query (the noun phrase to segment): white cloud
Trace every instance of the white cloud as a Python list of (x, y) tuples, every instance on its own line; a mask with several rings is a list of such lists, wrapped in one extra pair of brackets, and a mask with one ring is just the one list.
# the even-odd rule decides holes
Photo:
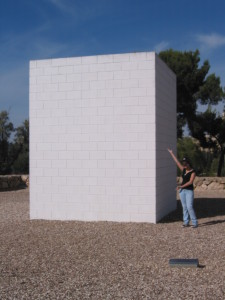
[(201, 34), (196, 35), (196, 38), (199, 43), (200, 41), (201, 46), (210, 49), (214, 49), (219, 47), (225, 45), (225, 36), (214, 33), (212, 33), (207, 35)]
[(74, 7), (70, 4), (69, 5), (68, 1), (62, 0), (48, 0), (49, 2), (55, 6), (60, 10), (64, 12), (69, 13), (71, 14), (73, 11)]
[(169, 44), (169, 42), (165, 41), (161, 41), (161, 42), (155, 45), (154, 50), (154, 51), (158, 53), (168, 48)]
[(102, 0), (95, 1), (92, 3), (82, 5), (77, 2), (78, 1), (70, 0), (44, 0), (46, 1), (52, 5), (62, 13), (65, 14), (69, 15), (73, 17), (72, 22), (73, 24), (80, 21), (86, 21), (95, 18), (104, 14), (108, 11), (110, 10), (110, 4), (108, 1)]

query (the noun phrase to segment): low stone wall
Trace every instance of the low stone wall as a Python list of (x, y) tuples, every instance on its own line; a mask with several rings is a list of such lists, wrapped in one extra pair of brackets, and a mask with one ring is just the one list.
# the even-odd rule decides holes
[(12, 190), (21, 188), (30, 186), (29, 185), (29, 175), (0, 175), (0, 191), (3, 190)]
[[(225, 177), (196, 177), (194, 183), (195, 189), (196, 191), (215, 190), (225, 190)], [(10, 190), (17, 189), (23, 187), (28, 187), (29, 185), (29, 175), (0, 175), (0, 190)], [(181, 183), (181, 177), (177, 177), (177, 183)]]
[[(225, 190), (225, 177), (196, 177), (194, 183), (195, 191), (199, 191), (214, 190)], [(180, 177), (177, 178), (177, 183), (180, 183), (182, 179)]]

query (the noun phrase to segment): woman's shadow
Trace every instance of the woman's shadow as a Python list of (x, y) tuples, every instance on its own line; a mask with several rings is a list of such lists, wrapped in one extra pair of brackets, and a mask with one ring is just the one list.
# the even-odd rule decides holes
[[(210, 218), (220, 216), (224, 216), (224, 219), (216, 220), (211, 220), (204, 223), (199, 224), (199, 226), (203, 226), (214, 225), (220, 223), (225, 223), (225, 199), (223, 198), (196, 198), (194, 201), (194, 206), (196, 214), (198, 219)], [(180, 200), (178, 200), (177, 203), (177, 209), (166, 216), (161, 220), (161, 223), (168, 223), (180, 221), (182, 220), (182, 208)]]

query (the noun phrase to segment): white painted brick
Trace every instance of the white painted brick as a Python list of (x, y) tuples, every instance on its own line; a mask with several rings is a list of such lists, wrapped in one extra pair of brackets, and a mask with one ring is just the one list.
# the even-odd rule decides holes
[(98, 72), (98, 77), (96, 78), (100, 81), (108, 80), (112, 80), (114, 76), (113, 77), (114, 73), (112, 72)]
[(131, 70), (129, 74), (131, 79), (136, 79), (149, 78), (149, 80), (154, 80), (155, 76), (155, 74), (153, 70)]
[(104, 151), (91, 151), (90, 154), (90, 159), (104, 159), (108, 158), (107, 159), (109, 158), (105, 156), (109, 153), (107, 153)]
[(59, 66), (58, 71), (59, 74), (69, 74), (73, 73), (73, 66)]
[(90, 186), (90, 194), (102, 195), (105, 194), (106, 188), (105, 186)]
[(37, 66), (37, 61), (35, 60), (33, 60), (29, 62), (30, 69), (38, 67)]
[(48, 66), (50, 67), (45, 67), (43, 70), (43, 75), (54, 75), (58, 74), (58, 67), (56, 66)]
[(155, 64), (154, 60), (148, 61), (150, 60), (145, 60), (147, 61), (139, 61), (138, 64), (138, 69), (144, 70), (146, 69), (150, 70), (154, 70), (155, 66)]
[(90, 73), (90, 72), (86, 73), (83, 73), (82, 76), (82, 81), (94, 81), (98, 79), (98, 74), (94, 72)]
[(97, 167), (101, 169), (102, 168), (106, 169), (109, 168), (113, 168), (113, 160), (103, 159), (99, 160), (97, 162)]
[[(139, 84), (139, 80), (135, 79), (125, 79), (127, 80), (122, 80), (122, 87), (125, 88), (136, 88), (140, 86)], [(148, 83), (149, 85), (149, 80)]]
[(107, 106), (103, 107), (98, 107), (98, 115), (112, 115), (114, 111), (114, 108), (109, 106), (105, 107)]
[(74, 175), (74, 171), (71, 167), (71, 169), (67, 168), (60, 168), (59, 176), (68, 177), (69, 176), (73, 176)]
[(81, 169), (84, 170), (88, 171), (90, 176), (94, 177), (98, 177), (100, 176), (102, 177), (106, 175), (106, 170), (104, 169), (92, 168), (94, 169)]
[(99, 89), (101, 90), (97, 90), (97, 97), (101, 97), (99, 98), (103, 97), (105, 98), (109, 98), (113, 97), (113, 93), (114, 95), (113, 90), (114, 89), (107, 89), (103, 90)]
[(42, 177), (44, 174), (44, 169), (42, 168), (37, 168), (33, 166), (32, 167), (33, 176)]
[(56, 91), (58, 92), (51, 93), (50, 96), (51, 100), (55, 100), (53, 101), (60, 100), (65, 100), (66, 98), (66, 92), (64, 91), (65, 92), (61, 91)]
[(152, 223), (155, 223), (155, 220), (154, 215), (151, 211), (150, 213), (141, 214), (137, 213), (131, 213), (130, 215), (130, 219), (134, 222), (139, 222), (150, 223), (148, 222)]
[(83, 64), (88, 64), (86, 65), (94, 64), (98, 62), (98, 57), (96, 56), (85, 56), (81, 58), (82, 65)]
[(113, 55), (113, 60), (114, 62), (118, 62), (122, 63), (120, 62), (125, 62), (130, 60), (130, 53), (129, 55), (127, 54), (117, 54)]
[(49, 76), (40, 76), (36, 78), (36, 84), (38, 85), (43, 83), (47, 84), (45, 83), (51, 83), (51, 78), (53, 77)]
[(74, 157), (74, 152), (72, 151), (59, 151), (58, 155), (58, 159), (67, 159), (65, 160), (73, 159)]
[(91, 81), (90, 84), (90, 89), (105, 89), (106, 85), (105, 81), (101, 81), (97, 80), (95, 81)]
[(131, 75), (130, 71), (126, 71), (120, 70), (122, 71), (114, 71), (114, 77), (112, 77), (116, 80), (125, 80), (130, 78), (130, 73)]
[(35, 85), (37, 82), (36, 77), (30, 77), (29, 82), (30, 85)]
[(139, 185), (138, 190), (139, 195), (150, 195), (154, 196), (155, 191), (155, 187), (149, 186), (140, 186)]
[(121, 88), (122, 86), (123, 81), (119, 80), (107, 80), (105, 83), (105, 87), (110, 89), (114, 88), (113, 89)]
[(50, 84), (45, 84), (43, 87), (43, 91), (48, 92), (54, 92), (58, 91), (58, 84), (56, 83), (52, 83)]
[(142, 178), (139, 177), (135, 178), (131, 178), (131, 185), (133, 186), (154, 187), (155, 185), (155, 178), (149, 177), (151, 178), (147, 177)]
[(130, 94), (130, 89), (128, 88), (121, 88), (123, 89), (116, 88), (118, 89), (114, 89), (113, 93), (115, 97), (123, 97), (121, 98), (128, 97)]
[(51, 168), (52, 164), (51, 166), (51, 160), (46, 160), (48, 159), (44, 160), (43, 159), (41, 160), (42, 159), (37, 159), (36, 164), (37, 168)]
[(122, 157), (122, 152), (120, 151), (109, 151), (107, 152), (106, 153), (106, 159), (121, 159)]
[(105, 186), (105, 194), (108, 195), (121, 195), (122, 193), (122, 188), (121, 186), (117, 186), (113, 185), (111, 186)]
[(107, 63), (102, 66), (104, 66), (104, 70), (107, 71), (111, 71), (109, 72), (113, 71), (117, 71), (121, 70), (121, 63), (117, 62), (118, 63), (114, 62), (112, 63)]
[(44, 75), (44, 68), (31, 68), (29, 73), (30, 77), (36, 76), (40, 76)]
[(91, 160), (85, 160), (81, 161), (81, 164), (82, 168), (94, 169), (98, 168), (98, 160), (93, 160), (93, 159)]
[(114, 167), (117, 168), (130, 168), (130, 161), (128, 160), (116, 159), (118, 160), (114, 160)]
[(138, 68), (139, 63), (136, 61), (131, 61), (127, 62), (124, 62), (122, 65), (122, 70), (137, 70)]
[(55, 75), (51, 76), (51, 82), (53, 83), (66, 82), (67, 81), (66, 78), (67, 78), (65, 73), (65, 75), (57, 74), (59, 75)]
[(58, 152), (54, 151), (45, 151), (43, 154), (43, 156), (44, 160), (57, 159), (58, 159), (59, 155)]
[[(44, 171), (44, 176), (49, 176), (53, 177), (58, 176), (59, 172), (59, 169), (57, 168), (45, 168)], [(52, 183), (54, 183), (53, 180)]]
[(138, 151), (124, 151), (120, 152), (121, 154), (121, 158), (125, 160), (128, 159), (132, 160), (133, 159), (138, 159), (139, 153)]
[(77, 82), (75, 83), (79, 82), (80, 83), (82, 76), (81, 74), (77, 73), (75, 74), (66, 74), (66, 81), (69, 82)]
[(52, 59), (52, 66), (65, 66), (67, 62), (67, 59), (65, 58), (58, 58), (56, 59)]
[(72, 91), (73, 89), (73, 83), (69, 82), (67, 83), (59, 83), (58, 85), (59, 91)]
[[(67, 58), (36, 61), (30, 62), (30, 130), (31, 134), (30, 157), (30, 180), (31, 184), (30, 203), (30, 217), (35, 218), (41, 218), (67, 220), (71, 219), (91, 221), (105, 220), (116, 221), (155, 222), (172, 209), (174, 209), (176, 200), (172, 179), (176, 174), (176, 166), (168, 159), (167, 146), (175, 148), (176, 142), (176, 107), (175, 76), (168, 68), (154, 53), (143, 52), (125, 54)], [(168, 202), (168, 197), (173, 200)]]
[(125, 142), (121, 141), (123, 142), (115, 142), (114, 145), (114, 150), (129, 150), (130, 148), (130, 144), (129, 142)]
[(106, 71), (106, 68), (107, 64), (92, 64), (90, 65), (89, 66), (89, 71), (92, 72)]
[[(71, 169), (81, 168), (84, 162), (80, 160), (76, 159), (72, 159), (74, 160), (67, 160), (66, 164), (66, 168), (68, 169), (72, 168)], [(60, 169), (62, 169), (61, 167)]]
[(52, 149), (52, 144), (50, 143), (38, 143), (37, 146), (37, 151), (43, 151), (47, 150), (47, 151)]
[(75, 186), (79, 186), (83, 184), (83, 178), (79, 176), (80, 177), (67, 177), (67, 184), (70, 185)]
[(37, 68), (39, 67), (43, 67), (50, 66), (52, 64), (52, 60), (50, 59), (46, 59), (42, 60), (36, 60), (36, 64)]
[(130, 186), (131, 184), (131, 179), (128, 177), (117, 177), (115, 178), (114, 179), (114, 184), (117, 186), (124, 186), (122, 187), (126, 186)]
[(109, 142), (105, 141), (103, 142), (98, 142), (97, 145), (98, 150), (112, 150), (114, 148), (114, 144), (113, 142)]
[(100, 64), (108, 63), (112, 63), (113, 61), (114, 56), (112, 55), (100, 55), (98, 56), (97, 57), (97, 62)]
[(60, 168), (58, 169), (62, 168), (66, 168), (66, 166), (67, 164), (65, 159), (63, 160), (60, 159), (56, 160), (53, 159), (52, 162), (52, 168)]
[[(38, 185), (50, 184), (49, 185), (51, 184), (52, 177), (48, 176), (50, 177), (44, 176), (37, 176), (36, 182), (37, 184)], [(44, 200), (43, 197), (42, 200)]]
[(146, 96), (146, 88), (130, 88), (130, 96), (135, 97), (142, 96)]
[(137, 169), (133, 169), (129, 168), (125, 169), (127, 168), (123, 168), (121, 174), (121, 176), (129, 178), (130, 177), (138, 177), (139, 175), (139, 170)]
[[(90, 170), (88, 169), (81, 168), (77, 168), (73, 170), (73, 175), (76, 177), (86, 177), (86, 179), (90, 176), (88, 175), (93, 176), (91, 175), (90, 174)], [(85, 184), (87, 184), (86, 181), (85, 179)]]
[(133, 186), (127, 186), (129, 187), (125, 186), (127, 187), (121, 187), (121, 190), (122, 194), (130, 196), (137, 195), (139, 195), (139, 187)]
[(72, 65), (72, 66), (76, 65), (80, 65), (82, 62), (81, 57), (70, 57), (66, 59), (66, 65)]
[(75, 73), (79, 73), (83, 74), (81, 73), (86, 73), (90, 71), (90, 65), (86, 64), (87, 65), (83, 64), (84, 65), (80, 64), (82, 65), (75, 65), (73, 69), (74, 74)]
[(97, 89), (95, 90), (91, 89), (93, 90), (83, 90), (82, 93), (82, 98), (85, 98), (83, 99), (88, 98), (92, 98), (96, 99), (98, 95), (98, 91)]
[(78, 150), (74, 152), (74, 158), (77, 159), (89, 159), (90, 154), (89, 151), (80, 151)]
[(112, 168), (114, 169), (106, 168), (108, 169), (104, 170), (104, 173), (106, 177), (112, 177), (116, 178), (117, 177), (121, 177), (122, 175), (122, 171), (124, 171), (120, 168)]

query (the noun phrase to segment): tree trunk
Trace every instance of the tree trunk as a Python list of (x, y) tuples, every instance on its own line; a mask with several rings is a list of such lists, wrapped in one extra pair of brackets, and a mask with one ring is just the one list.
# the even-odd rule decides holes
[(221, 177), (222, 168), (224, 165), (224, 160), (225, 150), (223, 147), (221, 150), (219, 161), (217, 173), (218, 178), (219, 177)]

